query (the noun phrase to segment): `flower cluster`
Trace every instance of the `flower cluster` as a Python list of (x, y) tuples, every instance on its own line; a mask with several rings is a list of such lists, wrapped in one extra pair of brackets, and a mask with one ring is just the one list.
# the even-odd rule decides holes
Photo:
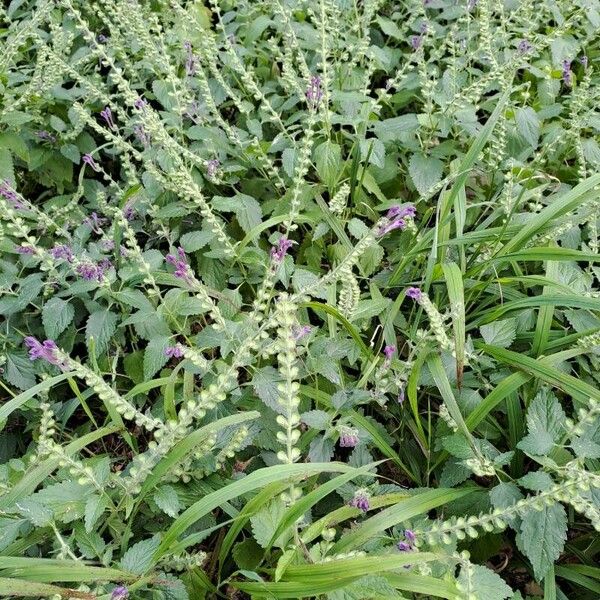
[(363, 512), (367, 512), (370, 508), (370, 496), (367, 491), (363, 489), (358, 489), (355, 493), (353, 497), (348, 504), (352, 507), (359, 509)]
[(24, 208), (24, 206), (15, 190), (11, 186), (8, 180), (3, 180), (0, 184), (0, 196), (11, 202), (15, 208), (20, 209)]
[(175, 254), (168, 254), (165, 259), (167, 263), (171, 265), (175, 268), (174, 275), (178, 278), (189, 284), (193, 283), (195, 279), (192, 271), (188, 263), (186, 254), (182, 247), (178, 247)]
[(305, 93), (307, 103), (310, 109), (315, 110), (319, 105), (323, 94), (321, 86), (321, 78), (318, 76), (311, 76), (308, 86)]
[(89, 261), (83, 261), (76, 265), (75, 270), (78, 275), (87, 281), (92, 281), (103, 282), (106, 272), (113, 266), (109, 259), (105, 258), (96, 263)]
[(398, 542), (397, 549), (402, 552), (412, 551), (415, 547), (416, 540), (416, 536), (414, 532), (407, 528), (404, 532), (404, 540)]
[(403, 207), (396, 205), (389, 209), (386, 215), (386, 222), (378, 228), (378, 235), (382, 236), (396, 229), (404, 230), (407, 226), (409, 219), (414, 219), (416, 214), (416, 210), (414, 206), (410, 205)]
[(352, 448), (356, 447), (359, 442), (358, 430), (355, 428), (342, 425), (340, 428), (340, 434), (339, 443), (340, 447), (345, 448)]
[(66, 369), (67, 367), (65, 362), (58, 354), (58, 347), (54, 341), (48, 339), (42, 342), (38, 341), (35, 337), (31, 336), (24, 337), (24, 343), (27, 348), (29, 348), (29, 356), (31, 361), (41, 359), (62, 369)]

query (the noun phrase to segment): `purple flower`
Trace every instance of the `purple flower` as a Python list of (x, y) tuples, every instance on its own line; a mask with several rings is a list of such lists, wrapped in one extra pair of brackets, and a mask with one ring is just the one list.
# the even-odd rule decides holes
[(477, 6), (478, 0), (469, 0), (468, 5), (468, 10), (472, 10)]
[(571, 87), (573, 82), (572, 79), (573, 73), (571, 70), (571, 61), (566, 59), (562, 62), (562, 78), (564, 83), (567, 87)]
[(54, 341), (48, 339), (43, 342), (39, 342), (35, 337), (31, 336), (24, 337), (24, 343), (27, 348), (29, 348), (29, 356), (30, 360), (42, 359), (51, 364), (58, 366), (62, 369), (66, 369), (66, 364), (62, 359), (57, 356), (58, 347)]
[(396, 351), (396, 346), (392, 345), (386, 345), (383, 350), (383, 352), (386, 358), (386, 364), (390, 362), (393, 356)]
[(110, 251), (114, 249), (115, 245), (114, 241), (110, 239), (102, 239), (100, 242), (100, 247), (105, 251)]
[(87, 281), (96, 281), (101, 282), (103, 279), (106, 271), (112, 266), (109, 260), (106, 258), (96, 264), (92, 262), (83, 262), (77, 265), (75, 269), (77, 274)]
[(165, 355), (170, 358), (182, 358), (184, 355), (184, 348), (179, 344), (174, 345), (176, 346), (168, 346), (165, 350)]
[(405, 537), (409, 542), (410, 544), (414, 544), (416, 540), (416, 536), (414, 532), (410, 529), (406, 529), (404, 532)]
[(399, 218), (389, 222), (379, 227), (378, 232), (379, 235), (382, 236), (396, 229), (404, 230), (406, 227), (406, 222), (403, 218)]
[(196, 60), (194, 56), (192, 46), (189, 41), (184, 41), (184, 48), (186, 51), (186, 58), (185, 67), (186, 75), (190, 77), (196, 74)]
[(99, 34), (97, 37), (98, 44), (99, 43), (103, 44), (106, 43), (108, 41), (108, 37), (107, 36), (103, 34)]
[(220, 163), (218, 159), (212, 159), (208, 161), (207, 160), (206, 165), (207, 173), (208, 177), (213, 178), (215, 177), (217, 173), (220, 166)]
[(402, 218), (414, 218), (416, 214), (416, 208), (412, 205), (402, 207), (398, 205), (393, 205), (388, 211), (386, 215), (387, 219)]
[(123, 214), (125, 218), (129, 221), (130, 221), (134, 218), (136, 213), (135, 204), (135, 199), (131, 198), (133, 199), (128, 200), (126, 204), (124, 205), (123, 210)]
[(362, 511), (367, 512), (370, 508), (369, 499), (369, 495), (363, 490), (358, 490), (355, 494), (353, 498), (349, 503), (349, 505)]
[(309, 325), (306, 325), (302, 326), (298, 326), (293, 328), (293, 336), (295, 341), (298, 341), (307, 335), (311, 333), (312, 329), (313, 328)]
[(583, 69), (587, 69), (588, 65), (588, 59), (587, 55), (583, 55), (579, 60), (582, 65), (585, 68)]
[(312, 76), (310, 81), (305, 93), (306, 98), (309, 108), (315, 110), (318, 106), (322, 98), (321, 79), (319, 76)]
[(134, 102), (134, 107), (139, 110), (142, 111), (148, 106), (148, 102), (142, 97), (138, 97)]
[(419, 288), (415, 287), (409, 287), (406, 291), (406, 296), (414, 300), (419, 301), (421, 300), (423, 295), (421, 290)]
[(406, 552), (414, 550), (414, 546), (416, 539), (415, 533), (412, 530), (408, 529), (404, 531), (404, 536), (406, 541), (400, 541), (397, 545), (397, 549), (402, 552)]
[(293, 242), (282, 236), (278, 241), (277, 246), (271, 248), (270, 254), (273, 261), (278, 264), (282, 262), (287, 252), (292, 246)]
[(524, 39), (519, 42), (519, 43), (517, 48), (519, 53), (524, 54), (530, 52), (533, 48), (532, 44), (528, 41), (528, 40)]
[(94, 232), (99, 234), (102, 233), (102, 226), (106, 223), (106, 219), (98, 216), (97, 212), (92, 212), (90, 216), (83, 220), (83, 224), (88, 225)]
[(91, 154), (87, 153), (89, 154), (84, 154), (82, 158), (83, 162), (89, 165), (93, 170), (97, 172), (101, 170), (99, 166), (95, 161)]
[(21, 201), (17, 193), (11, 186), (8, 180), (4, 179), (0, 184), (0, 196), (13, 203), (13, 206), (18, 209), (24, 208), (24, 205)]
[(45, 130), (39, 130), (35, 132), (35, 134), (40, 140), (47, 141), (52, 143), (56, 141), (56, 137), (52, 134)]
[(115, 124), (112, 117), (112, 112), (109, 106), (107, 106), (100, 112), (100, 116), (104, 119), (109, 128), (113, 129), (115, 128)]
[(133, 125), (133, 131), (136, 137), (139, 141), (145, 148), (149, 147), (151, 143), (151, 139), (148, 133), (146, 132), (144, 127), (140, 124)]
[(194, 278), (187, 260), (186, 254), (183, 248), (179, 247), (176, 254), (168, 254), (166, 257), (166, 262), (175, 268), (174, 275), (178, 278), (183, 280), (187, 283), (193, 283)]
[(402, 405), (405, 399), (405, 394), (404, 387), (402, 386), (399, 391), (397, 400), (400, 405)]
[(401, 541), (397, 543), (397, 549), (402, 552), (412, 551), (412, 548), (407, 542)]
[(354, 448), (360, 441), (357, 429), (350, 427), (345, 426), (341, 426), (340, 431), (339, 445), (343, 448)]
[(111, 600), (126, 600), (129, 596), (129, 592), (126, 586), (120, 585), (113, 589), (111, 596)]
[(422, 33), (421, 35), (415, 35), (411, 36), (410, 40), (410, 44), (413, 49), (415, 51), (419, 49), (422, 43), (423, 37)]
[(26, 246), (20, 245), (16, 247), (17, 252), (20, 254), (27, 255), (31, 255), (35, 254), (35, 249), (30, 246)]
[(53, 248), (48, 251), (54, 259), (58, 260), (63, 259), (70, 263), (73, 259), (73, 253), (70, 247), (66, 245), (62, 244), (61, 245), (57, 245)]

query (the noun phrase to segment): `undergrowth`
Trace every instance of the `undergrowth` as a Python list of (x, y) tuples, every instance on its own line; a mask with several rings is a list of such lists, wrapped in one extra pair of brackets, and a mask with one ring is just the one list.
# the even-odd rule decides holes
[(0, 250), (0, 368), (0, 595), (106, 599), (269, 598), (501, 600), (531, 598), (589, 600), (600, 596), (600, 457), (599, 80), (600, 3), (596, 0), (318, 0), (93, 0), (13, 0), (0, 10)]

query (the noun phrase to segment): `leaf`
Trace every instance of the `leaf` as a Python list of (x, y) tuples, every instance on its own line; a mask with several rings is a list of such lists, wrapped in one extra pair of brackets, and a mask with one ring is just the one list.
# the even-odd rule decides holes
[(219, 196), (213, 197), (212, 204), (218, 210), (229, 212), (233, 212), (236, 216), (241, 227), (245, 233), (249, 233), (253, 228), (261, 224), (262, 216), (262, 211), (260, 205), (254, 197), (239, 193), (230, 198)]
[(49, 301), (45, 303), (42, 312), (42, 320), (46, 334), (51, 339), (55, 339), (66, 329), (73, 319), (75, 310), (72, 305), (68, 302), (57, 297), (53, 297)]
[(313, 439), (310, 444), (308, 454), (308, 459), (312, 462), (327, 462), (331, 460), (334, 452), (334, 444), (332, 440), (321, 435), (319, 435)]
[(248, 538), (245, 540), (238, 543), (233, 547), (232, 554), (237, 565), (240, 569), (253, 570), (259, 565), (262, 559), (264, 552), (254, 539)]
[(275, 368), (270, 366), (266, 366), (255, 371), (254, 375), (251, 382), (255, 392), (262, 401), (270, 408), (277, 412), (281, 412), (282, 408), (278, 401), (280, 394), (277, 387), (282, 380), (281, 376)]
[(141, 575), (147, 572), (152, 567), (152, 558), (160, 543), (158, 536), (156, 536), (137, 543), (128, 549), (120, 562), (120, 567), (131, 574)]
[(457, 587), (464, 593), (464, 597), (475, 600), (503, 600), (513, 595), (513, 592), (500, 576), (489, 569), (481, 565), (474, 565), (470, 564), (461, 568), (457, 583)]
[(377, 122), (373, 124), (374, 131), (378, 138), (385, 142), (386, 141), (391, 141), (400, 139), (402, 134), (403, 134), (415, 131), (419, 128), (419, 125), (416, 114), (411, 113)]
[(314, 155), (317, 172), (322, 181), (330, 190), (334, 187), (336, 182), (341, 175), (340, 171), (342, 166), (341, 149), (339, 145), (330, 141), (325, 141), (315, 148)]
[(90, 339), (94, 338), (94, 347), (96, 356), (102, 355), (107, 348), (109, 341), (115, 333), (118, 316), (108, 310), (100, 310), (89, 315), (86, 326), (86, 341), (91, 355), (91, 350)]
[(34, 365), (31, 360), (19, 354), (11, 353), (7, 353), (3, 376), (8, 382), (21, 390), (27, 390), (34, 386), (36, 381)]
[(441, 180), (443, 168), (443, 164), (439, 159), (419, 154), (413, 154), (409, 162), (409, 173), (414, 184), (418, 192), (423, 195)]
[(176, 517), (181, 509), (181, 504), (176, 491), (171, 485), (161, 485), (156, 491), (153, 496), (154, 501), (160, 509), (168, 515), (174, 518)]
[(171, 344), (171, 338), (167, 336), (159, 336), (151, 339), (144, 352), (143, 366), (144, 376), (146, 380), (150, 379), (167, 363), (169, 359), (165, 353), (166, 348)]
[(567, 538), (567, 516), (564, 507), (558, 503), (551, 506), (544, 506), (541, 511), (531, 510), (523, 518), (519, 534), (516, 539), (519, 548), (531, 562), (536, 580), (541, 581), (548, 571), (561, 555)]
[(187, 253), (195, 252), (208, 244), (214, 237), (213, 231), (203, 230), (199, 230), (186, 233), (181, 236), (180, 241), (181, 246)]
[(532, 455), (546, 455), (553, 447), (554, 443), (558, 441), (563, 428), (566, 416), (555, 395), (544, 387), (536, 396), (528, 409), (527, 416), (528, 435), (517, 444), (518, 448)]
[(93, 495), (88, 498), (85, 507), (85, 513), (84, 518), (85, 530), (88, 534), (94, 529), (95, 524), (107, 507), (107, 501), (105, 497), (97, 495)]
[[(278, 524), (286, 512), (286, 508), (282, 499), (278, 497), (262, 507), (250, 520), (254, 537), (257, 543), (263, 548), (267, 547)], [(273, 545), (280, 548), (284, 548), (292, 533), (291, 529), (281, 533), (279, 537), (273, 542)]]
[(527, 106), (516, 110), (516, 115), (515, 115), (518, 131), (529, 144), (535, 148), (538, 144), (540, 133), (540, 122), (537, 112), (531, 107)]
[(322, 410), (312, 410), (301, 414), (301, 421), (310, 427), (319, 430), (324, 430), (327, 426), (329, 422), (330, 418), (328, 413)]
[(486, 343), (502, 348), (507, 348), (512, 344), (516, 336), (517, 326), (517, 322), (515, 318), (509, 318), (507, 319), (495, 321), (489, 324), (480, 326), (480, 332)]

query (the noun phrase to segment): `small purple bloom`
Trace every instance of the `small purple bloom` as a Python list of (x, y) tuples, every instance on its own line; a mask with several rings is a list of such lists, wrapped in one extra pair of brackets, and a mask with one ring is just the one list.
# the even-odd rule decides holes
[(340, 429), (340, 434), (339, 443), (340, 447), (345, 448), (354, 448), (359, 443), (360, 439), (358, 434), (358, 430), (352, 427), (342, 426)]
[(104, 119), (109, 128), (113, 129), (115, 128), (115, 124), (112, 117), (112, 112), (109, 106), (107, 106), (100, 112), (100, 116)]
[(128, 200), (124, 207), (123, 208), (123, 214), (125, 218), (129, 221), (130, 221), (134, 218), (136, 213), (135, 204), (135, 199), (133, 198), (129, 200)]
[(35, 134), (40, 140), (47, 141), (52, 143), (56, 141), (56, 137), (52, 134), (45, 130), (39, 130), (35, 132)]
[(383, 352), (386, 358), (386, 362), (388, 363), (390, 362), (393, 356), (396, 351), (396, 346), (392, 345), (386, 345), (383, 350)]
[(97, 37), (98, 44), (99, 43), (104, 44), (108, 41), (108, 37), (107, 36), (103, 34), (99, 34)]
[(151, 143), (151, 139), (142, 124), (137, 124), (133, 126), (133, 131), (136, 137), (144, 148), (148, 148)]
[(349, 506), (357, 508), (363, 512), (367, 512), (370, 509), (369, 498), (368, 494), (362, 490), (355, 492), (353, 499), (349, 502)]
[(402, 207), (398, 205), (393, 205), (388, 211), (386, 215), (387, 219), (402, 218), (414, 218), (416, 214), (416, 208), (412, 205)]
[(423, 38), (423, 35), (412, 35), (410, 39), (410, 44), (414, 51), (418, 50), (421, 46)]
[(24, 208), (24, 205), (21, 201), (18, 194), (11, 186), (8, 180), (4, 179), (0, 184), (0, 196), (13, 203), (13, 206), (18, 209)]
[(397, 549), (402, 552), (406, 552), (414, 550), (415, 540), (416, 542), (416, 535), (412, 530), (408, 529), (404, 531), (405, 541), (400, 541), (397, 545)]
[(293, 242), (289, 240), (285, 237), (281, 237), (278, 241), (277, 246), (272, 248), (270, 254), (273, 261), (278, 264), (282, 262), (287, 252), (292, 246)]
[(585, 68), (583, 69), (587, 69), (588, 65), (588, 59), (587, 55), (583, 55), (579, 60), (582, 65)]
[(402, 552), (406, 552), (412, 550), (411, 546), (407, 542), (401, 541), (397, 543), (397, 549)]
[(406, 296), (414, 300), (419, 301), (421, 300), (423, 295), (421, 290), (419, 288), (415, 287), (409, 287), (406, 291)]
[(66, 245), (62, 244), (61, 245), (57, 245), (53, 248), (48, 251), (54, 259), (58, 260), (63, 259), (70, 263), (73, 259), (73, 253), (70, 247)]
[(186, 254), (183, 248), (179, 247), (176, 254), (168, 254), (166, 257), (166, 262), (175, 268), (174, 275), (178, 278), (183, 280), (189, 283), (193, 282), (194, 278), (187, 260)]
[(142, 111), (148, 106), (148, 102), (142, 97), (138, 97), (134, 102), (134, 107), (139, 110)]
[(211, 159), (206, 162), (206, 168), (208, 177), (213, 178), (215, 177), (217, 173), (220, 166), (220, 163), (218, 159)]
[(108, 259), (104, 259), (97, 264), (90, 262), (83, 262), (77, 265), (75, 269), (77, 274), (87, 281), (96, 281), (100, 282), (103, 280), (105, 273), (112, 265)]
[(188, 77), (195, 75), (196, 71), (196, 60), (193, 51), (191, 43), (188, 41), (184, 41), (184, 48), (186, 51), (186, 55), (185, 70)]
[(571, 61), (566, 59), (562, 62), (562, 78), (564, 83), (567, 87), (571, 87), (573, 82), (572, 80), (573, 74), (571, 70)]
[(405, 537), (409, 542), (410, 544), (414, 544), (416, 540), (416, 536), (414, 532), (410, 529), (406, 529), (404, 532)]
[(309, 325), (306, 325), (302, 326), (298, 326), (293, 328), (293, 336), (295, 341), (298, 341), (307, 335), (311, 333), (312, 329), (313, 328)]
[(84, 154), (82, 158), (83, 162), (89, 165), (93, 170), (97, 172), (101, 170), (99, 166), (95, 161), (91, 154), (87, 153), (89, 154)]
[(519, 42), (519, 43), (517, 48), (519, 53), (524, 54), (530, 52), (533, 48), (532, 44), (528, 41), (528, 40), (524, 39)]
[(182, 358), (184, 355), (184, 348), (179, 343), (174, 346), (168, 346), (165, 350), (165, 355), (170, 358)]
[(315, 110), (318, 106), (322, 98), (321, 79), (319, 76), (313, 76), (310, 80), (309, 84), (305, 93), (306, 98), (309, 108)]
[(43, 342), (39, 342), (34, 336), (28, 336), (24, 338), (24, 343), (27, 348), (29, 348), (29, 356), (30, 360), (42, 359), (49, 363), (59, 367), (63, 369), (66, 368), (64, 361), (59, 358), (56, 354), (58, 350), (56, 343), (52, 340), (46, 340)]
[(378, 235), (382, 236), (396, 229), (404, 230), (406, 227), (406, 221), (402, 218), (398, 218), (390, 222), (381, 226), (378, 230)]
[(110, 239), (104, 239), (100, 241), (100, 247), (105, 251), (110, 251), (114, 249), (115, 245), (114, 241)]
[(404, 387), (401, 387), (399, 391), (397, 400), (400, 405), (402, 405), (405, 399), (405, 394)]
[(111, 596), (111, 600), (126, 600), (129, 596), (129, 592), (126, 586), (120, 585), (113, 589)]
[(92, 212), (90, 216), (83, 220), (83, 224), (88, 225), (94, 232), (98, 234), (102, 233), (102, 226), (106, 223), (106, 219), (98, 216), (97, 212)]
[(31, 255), (35, 254), (35, 249), (30, 246), (26, 246), (20, 245), (16, 247), (17, 252), (20, 254), (27, 255)]

